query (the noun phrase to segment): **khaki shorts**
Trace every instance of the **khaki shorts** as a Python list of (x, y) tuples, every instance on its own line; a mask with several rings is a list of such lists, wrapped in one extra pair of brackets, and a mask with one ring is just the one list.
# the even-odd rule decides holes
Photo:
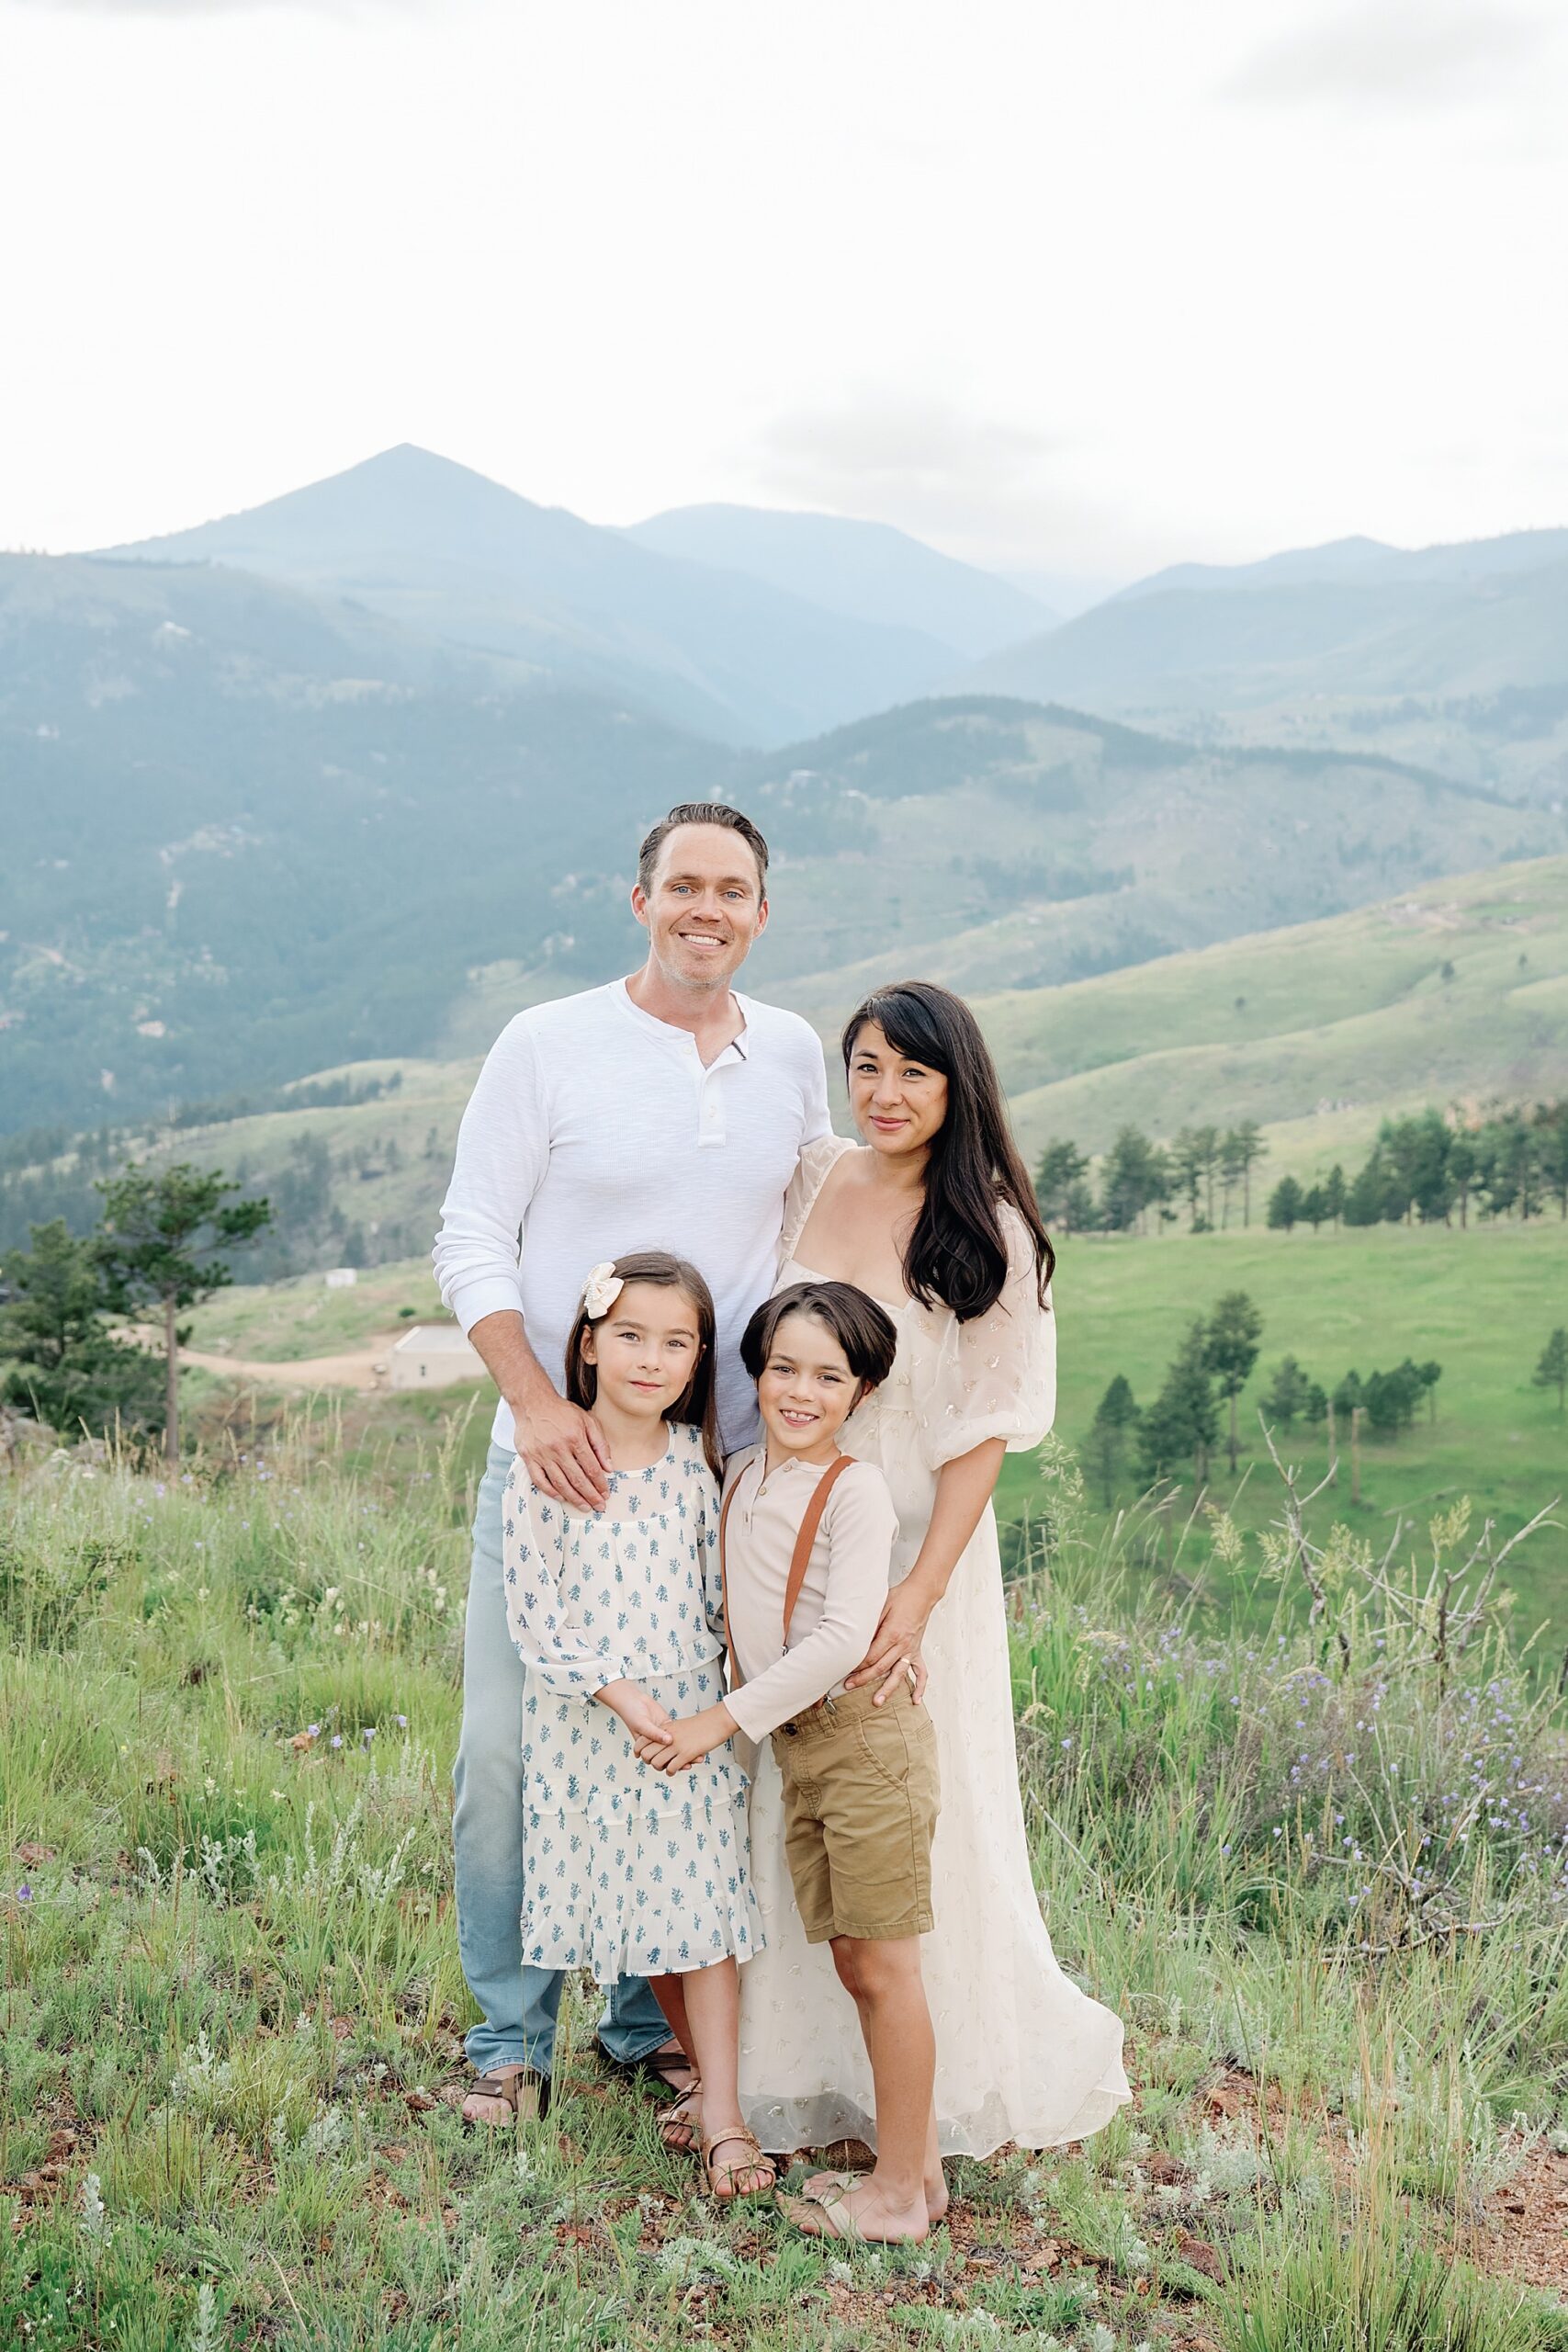
[(786, 1855), (807, 1940), (817, 1944), (837, 1935), (869, 1940), (895, 1939), (931, 1930), (931, 1849), (940, 1805), (940, 1781), (933, 1725), (925, 1708), (902, 1690), (879, 1709), (868, 1686), (825, 1700), (773, 1732), (771, 1742), (783, 1781)]

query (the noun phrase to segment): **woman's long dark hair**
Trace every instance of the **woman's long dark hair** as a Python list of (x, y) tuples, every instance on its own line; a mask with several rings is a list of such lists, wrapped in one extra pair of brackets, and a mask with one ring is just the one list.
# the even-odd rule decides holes
[(1009, 1202), (1022, 1219), (1033, 1242), (1040, 1300), (1043, 1306), (1055, 1260), (1028, 1174), (1012, 1137), (996, 1068), (974, 1014), (961, 998), (936, 984), (919, 980), (897, 983), (869, 997), (849, 1019), (840, 1044), (847, 1075), (861, 1029), (870, 1022), (878, 1024), (896, 1052), (941, 1073), (949, 1082), (945, 1120), (931, 1141), (923, 1203), (903, 1258), (908, 1291), (924, 1306), (943, 1303), (964, 1323), (987, 1312), (1000, 1296), (1008, 1272), (1008, 1250), (999, 1208)]
[[(701, 1273), (687, 1261), (661, 1250), (623, 1253), (613, 1261), (613, 1272), (626, 1284), (638, 1283), (681, 1290), (694, 1306), (698, 1323), (699, 1354), (688, 1386), (670, 1411), (669, 1420), (697, 1426), (705, 1456), (716, 1478), (723, 1478), (723, 1458), (718, 1438), (715, 1372), (716, 1315), (711, 1292)], [(591, 1411), (597, 1395), (597, 1369), (582, 1354), (582, 1339), (593, 1322), (585, 1301), (580, 1305), (567, 1340), (565, 1354), (565, 1390), (569, 1401)]]

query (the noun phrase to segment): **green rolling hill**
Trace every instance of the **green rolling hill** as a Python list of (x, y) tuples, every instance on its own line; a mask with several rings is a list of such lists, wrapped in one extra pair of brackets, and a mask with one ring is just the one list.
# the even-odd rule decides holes
[(1059, 989), (982, 995), (976, 1006), (1000, 1061), (1021, 1139), (1032, 1150), (1053, 1136), (1070, 1135), (1098, 1151), (1129, 1121), (1160, 1136), (1203, 1118), (1256, 1119), (1273, 1134), (1277, 1159), (1293, 1167), (1368, 1138), (1386, 1112), (1429, 1102), (1525, 1098), (1568, 1090), (1568, 857), (1560, 856), (1458, 876), (1348, 915), (1221, 944)]
[(756, 813), (782, 854), (774, 891), (775, 920), (756, 957), (757, 975), (824, 1019), (894, 965), (928, 973), (969, 994), (1061, 983), (1226, 938), (1338, 912), (1448, 874), (1562, 848), (1568, 837), (1561, 814), (1516, 808), (1372, 755), (1217, 751), (1158, 738), (1066, 709), (972, 696), (909, 706), (738, 770), (734, 796)]
[[(1311, 1173), (1365, 1147), (1385, 1113), (1431, 1103), (1534, 1099), (1568, 1091), (1568, 854), (1460, 876), (1344, 916), (1243, 938), (1055, 987), (982, 993), (973, 1001), (1000, 1064), (1020, 1139), (1030, 1155), (1062, 1135), (1098, 1153), (1127, 1122), (1166, 1137), (1184, 1124), (1257, 1118), (1270, 1142), (1264, 1177)], [(352, 1232), (355, 1250), (375, 1262), (427, 1249), (459, 1118), (483, 1049), (526, 993), (501, 969), (464, 1000), (482, 1029), (459, 1057), (384, 1059), (322, 1074), (329, 1082), (397, 1084), (367, 1102), (295, 1108), (287, 1089), (276, 1106), (249, 1116), (134, 1137), (137, 1147), (241, 1170), (259, 1182), (307, 1185), (263, 1255), (271, 1271), (333, 1262)], [(770, 991), (817, 1020), (833, 1065), (837, 1027), (863, 985), (859, 967), (830, 980), (818, 973)], [(930, 966), (882, 959), (874, 978)]]

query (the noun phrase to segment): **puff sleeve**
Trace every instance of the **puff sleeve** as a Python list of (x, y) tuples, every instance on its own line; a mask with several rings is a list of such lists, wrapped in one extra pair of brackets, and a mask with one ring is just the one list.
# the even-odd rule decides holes
[(856, 1147), (831, 1132), (806, 1145), (785, 1193), (778, 1260), (780, 1269), (792, 1258), (827, 1176), (840, 1159)]
[(503, 1588), (509, 1631), (523, 1662), (554, 1694), (592, 1697), (606, 1682), (633, 1675), (637, 1670), (630, 1658), (611, 1654), (607, 1646), (573, 1618), (567, 1590), (566, 1515), (561, 1506), (535, 1492), (519, 1457), (509, 1475), (502, 1498)]
[(1041, 1442), (1054, 1421), (1055, 1400), (1055, 1325), (1049, 1303), (1040, 1304), (1032, 1236), (1016, 1210), (1006, 1204), (1001, 1213), (1010, 1266), (1000, 1296), (986, 1314), (962, 1325), (949, 1309), (927, 1313), (928, 1343), (914, 1350), (911, 1366), (919, 1446), (929, 1468), (936, 1471), (987, 1440), (1004, 1439), (1009, 1451), (1031, 1450)]

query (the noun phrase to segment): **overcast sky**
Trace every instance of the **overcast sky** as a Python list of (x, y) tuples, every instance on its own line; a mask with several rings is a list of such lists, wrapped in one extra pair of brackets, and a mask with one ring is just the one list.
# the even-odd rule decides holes
[(877, 515), (981, 562), (1122, 577), (1184, 556), (1232, 560), (1359, 530), (1408, 545), (1568, 521), (1568, 8), (1546, 0), (0, 0), (0, 546), (75, 548), (176, 527), (234, 510), (411, 439), (602, 523), (713, 498)]

